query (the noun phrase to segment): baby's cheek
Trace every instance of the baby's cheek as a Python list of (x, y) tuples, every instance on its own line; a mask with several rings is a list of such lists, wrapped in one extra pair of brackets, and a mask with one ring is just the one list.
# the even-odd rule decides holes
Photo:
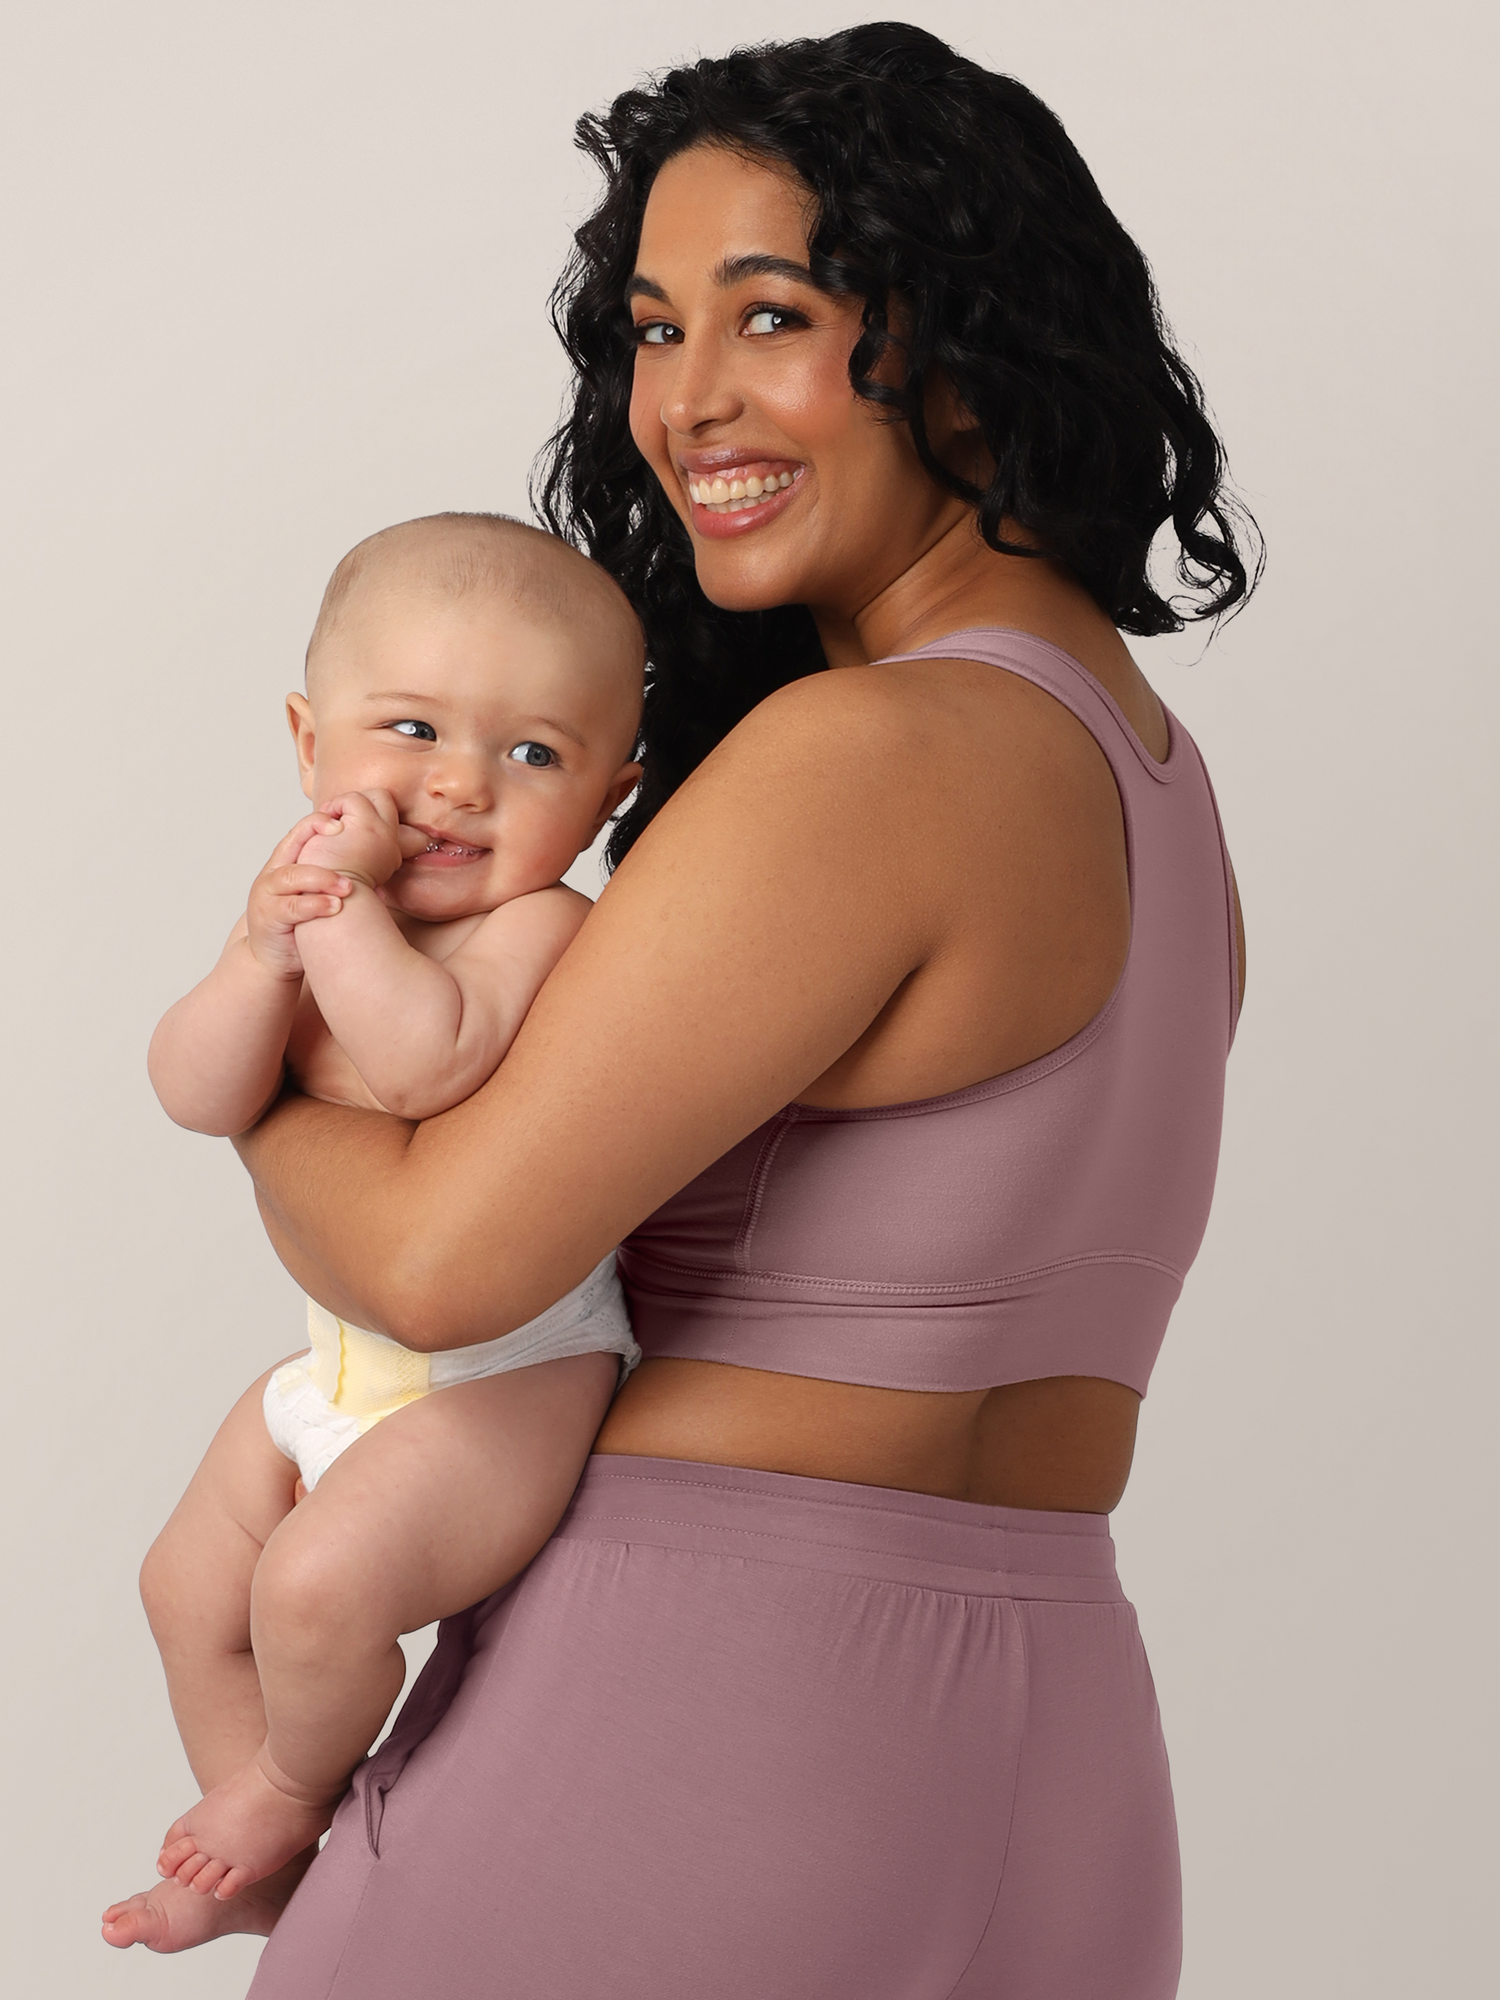
[(579, 828), (559, 813), (528, 829), (528, 837), (513, 843), (510, 856), (510, 866), (532, 888), (547, 886), (561, 877), (579, 853), (586, 828)]

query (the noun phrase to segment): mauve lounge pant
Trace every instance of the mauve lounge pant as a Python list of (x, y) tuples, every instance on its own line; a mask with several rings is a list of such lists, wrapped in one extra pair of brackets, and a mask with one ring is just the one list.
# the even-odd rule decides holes
[(1171, 2000), (1180, 1959), (1178, 1852), (1168, 1770), (1149, 1670), (1103, 1517), (990, 1508), (883, 1489), (662, 1460), (595, 1456), (558, 1532), (518, 1582), (445, 1628), (389, 1742), (362, 1768), (320, 1855), (264, 1952), (251, 2000), (827, 2000)]

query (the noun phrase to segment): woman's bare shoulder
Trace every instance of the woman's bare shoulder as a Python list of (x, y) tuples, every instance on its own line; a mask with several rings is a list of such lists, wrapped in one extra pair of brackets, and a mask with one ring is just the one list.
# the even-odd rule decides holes
[(934, 859), (946, 840), (970, 844), (978, 829), (1015, 831), (1019, 824), (1062, 823), (1113, 846), (1120, 837), (1118, 797), (1106, 758), (1085, 726), (1055, 698), (1030, 682), (973, 661), (936, 659), (834, 669), (798, 680), (768, 696), (720, 743), (679, 795), (695, 820), (737, 815), (735, 800), (775, 802), (782, 834), (842, 836), (866, 853), (873, 835), (910, 860), (915, 830)]

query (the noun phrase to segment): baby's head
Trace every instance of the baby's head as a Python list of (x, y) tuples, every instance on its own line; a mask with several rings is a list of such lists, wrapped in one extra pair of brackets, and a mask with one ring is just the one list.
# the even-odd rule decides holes
[(643, 639), (623, 593), (604, 571), (560, 540), (512, 519), (481, 514), (443, 514), (390, 527), (364, 540), (342, 560), (329, 583), (307, 654), (307, 693), (287, 698), (305, 792), (317, 804), (355, 790), (391, 792), (402, 821), (431, 835), (429, 851), (404, 864), (386, 886), (386, 900), (409, 915), (435, 921), (484, 911), (556, 881), (631, 791), (641, 772), (633, 761), (643, 693)]

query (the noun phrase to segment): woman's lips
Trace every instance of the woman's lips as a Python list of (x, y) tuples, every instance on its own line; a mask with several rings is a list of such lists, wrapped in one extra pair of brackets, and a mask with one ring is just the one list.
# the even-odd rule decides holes
[(801, 484), (803, 467), (774, 461), (742, 463), (703, 471), (688, 471), (686, 475), (693, 530), (707, 539), (728, 539), (754, 530), (783, 512)]

